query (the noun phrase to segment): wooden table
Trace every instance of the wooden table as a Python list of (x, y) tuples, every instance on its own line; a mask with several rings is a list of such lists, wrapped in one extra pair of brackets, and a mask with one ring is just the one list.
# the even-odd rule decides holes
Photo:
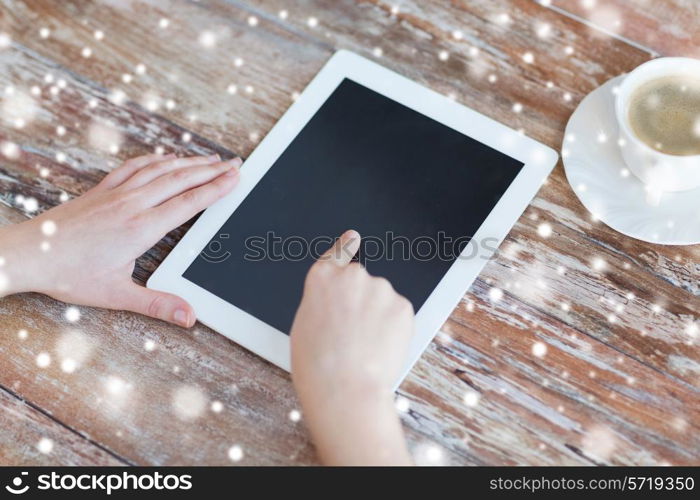
[[(16, 143), (23, 151), (17, 161), (0, 155), (0, 219), (5, 225), (33, 216), (28, 198), (37, 199), (40, 211), (83, 193), (123, 159), (162, 147), (169, 151), (249, 154), (336, 49), (352, 49), (559, 150), (565, 123), (578, 102), (595, 87), (658, 54), (700, 56), (700, 4), (692, 0), (557, 0), (536, 2), (531, 0), (303, 0), (101, 1), (3, 0), (0, 11), (0, 53), (0, 93), (11, 87), (36, 102), (36, 112), (22, 123), (2, 123), (0, 140)], [(401, 387), (399, 405), (412, 451), (420, 463), (481, 464), (698, 464), (700, 460), (700, 353), (697, 322), (700, 317), (700, 248), (652, 245), (624, 237), (592, 218), (575, 197), (559, 165)], [(65, 320), (66, 305), (39, 295), (27, 294), (0, 299), (0, 464), (231, 464), (230, 449), (239, 445), (243, 464), (311, 464), (317, 461), (303, 422), (289, 417), (297, 405), (288, 375), (200, 324), (188, 331), (137, 315), (81, 307), (78, 323)], [(138, 261), (137, 278), (143, 282), (188, 228), (175, 231)], [(62, 358), (69, 355), (81, 358), (75, 372), (62, 371)], [(50, 355), (49, 367), (36, 364), (41, 352)], [(504, 290), (501, 301), (491, 300), (491, 288)], [(547, 347), (543, 357), (532, 353), (535, 345)], [(551, 236), (537, 229), (544, 223), (551, 225)]]

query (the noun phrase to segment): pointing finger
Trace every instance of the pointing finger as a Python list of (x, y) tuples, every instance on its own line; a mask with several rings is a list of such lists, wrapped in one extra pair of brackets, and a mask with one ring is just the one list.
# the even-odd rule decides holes
[(354, 230), (349, 230), (344, 232), (331, 248), (324, 253), (319, 259), (319, 261), (326, 261), (334, 263), (336, 265), (343, 267), (348, 265), (359, 250), (361, 238), (358, 232)]

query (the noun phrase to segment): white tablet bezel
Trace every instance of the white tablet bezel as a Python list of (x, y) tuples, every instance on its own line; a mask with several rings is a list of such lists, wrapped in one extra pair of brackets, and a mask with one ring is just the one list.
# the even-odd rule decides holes
[[(290, 367), (289, 336), (182, 277), (185, 271), (196, 257), (209, 243), (226, 221), (342, 81), (348, 78), (512, 157), (524, 163), (523, 168), (473, 237), (472, 241), (483, 241), (487, 237), (492, 238), (491, 249), (499, 245), (529, 204), (556, 163), (559, 156), (555, 151), (485, 116), (354, 53), (342, 50), (333, 56), (245, 162), (239, 184), (234, 191), (205, 211), (198, 220), (148, 280), (147, 287), (179, 295), (191, 304), (201, 322), (246, 348), (288, 371)], [(416, 330), (405, 369), (397, 384), (403, 379), (476, 278), (493, 252), (481, 248), (477, 258), (465, 258), (474, 251), (473, 245), (468, 245), (416, 314)]]

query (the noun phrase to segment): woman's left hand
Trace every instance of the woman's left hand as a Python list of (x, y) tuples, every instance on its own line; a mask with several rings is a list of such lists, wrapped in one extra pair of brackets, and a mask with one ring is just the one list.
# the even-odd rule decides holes
[(173, 229), (184, 223), (231, 191), (239, 180), (240, 157), (223, 163), (218, 156), (178, 158), (174, 155), (148, 155), (129, 160), (106, 176), (99, 184), (78, 198), (52, 209), (29, 221), (0, 229), (0, 296), (27, 291), (39, 292), (69, 303), (115, 309), (129, 310), (190, 328), (196, 319), (193, 309), (186, 301), (174, 295), (144, 288), (132, 280), (135, 260)]

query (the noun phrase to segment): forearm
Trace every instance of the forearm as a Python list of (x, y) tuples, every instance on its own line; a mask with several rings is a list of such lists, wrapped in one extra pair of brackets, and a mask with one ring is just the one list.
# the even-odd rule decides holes
[(326, 465), (411, 465), (411, 459), (406, 446), (404, 435), (400, 420), (396, 412), (391, 395), (365, 395), (358, 398), (349, 399), (344, 401), (328, 398), (324, 401), (317, 401), (310, 397), (302, 401), (303, 411), (321, 460)]

